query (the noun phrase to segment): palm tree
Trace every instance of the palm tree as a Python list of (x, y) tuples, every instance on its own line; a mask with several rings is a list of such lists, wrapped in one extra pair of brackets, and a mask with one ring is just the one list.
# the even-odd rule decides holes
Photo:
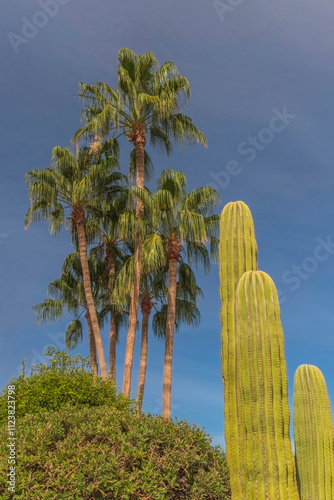
[(110, 375), (116, 384), (116, 345), (118, 338), (118, 331), (116, 317), (118, 311), (113, 296), (114, 285), (116, 276), (117, 256), (118, 244), (118, 240), (114, 232), (106, 233), (105, 248), (105, 258), (107, 278), (107, 284), (110, 295), (109, 301), (110, 305), (110, 325), (109, 348), (109, 357)]
[[(66, 258), (63, 267), (61, 277), (51, 282), (48, 288), (47, 293), (53, 298), (48, 298), (33, 308), (37, 315), (39, 321), (42, 322), (59, 320), (63, 315), (64, 309), (75, 316), (67, 328), (65, 334), (65, 345), (67, 349), (74, 349), (83, 338), (83, 327), (80, 317), (84, 314), (87, 322), (90, 353), (91, 371), (95, 377), (98, 373), (98, 368), (96, 352), (96, 346), (85, 296), (80, 259), (78, 252), (75, 252)], [(97, 278), (101, 272), (101, 263), (89, 259), (90, 274)], [(99, 305), (99, 287), (96, 279), (93, 278), (93, 289), (94, 303)], [(97, 312), (100, 327), (103, 327), (103, 317)], [(100, 270), (95, 269), (100, 266)]]
[[(137, 395), (137, 410), (141, 413), (146, 378), (148, 347), (148, 339), (149, 319), (153, 307), (156, 311), (153, 317), (153, 332), (156, 337), (161, 338), (165, 338), (167, 314), (167, 299), (168, 295), (167, 278), (167, 267), (150, 274), (143, 274), (141, 282), (141, 290), (140, 297), (142, 316), (142, 333), (141, 342), (140, 365)], [(202, 290), (197, 286), (195, 275), (185, 271), (189, 266), (183, 263), (180, 267), (179, 280), (177, 284), (176, 315), (175, 328), (177, 332), (182, 322), (190, 326), (197, 327), (200, 321), (200, 314), (196, 305), (198, 296), (202, 294)], [(161, 305), (157, 308), (157, 304)]]
[[(218, 231), (219, 215), (211, 215), (218, 200), (218, 192), (209, 187), (202, 187), (188, 193), (186, 179), (182, 172), (176, 172), (171, 169), (165, 169), (158, 180), (158, 190), (147, 203), (152, 213), (152, 223), (156, 231), (146, 239), (143, 245), (143, 258), (144, 266), (153, 268), (164, 262), (168, 262), (168, 301), (166, 317), (165, 348), (163, 378), (163, 417), (169, 419), (171, 415), (172, 365), (176, 314), (178, 264), (186, 259), (189, 263), (202, 264), (207, 273), (210, 268), (210, 254), (212, 258), (217, 258)], [(210, 240), (210, 252), (205, 244)], [(142, 200), (147, 199), (146, 193), (142, 193)], [(188, 267), (186, 272), (190, 273), (191, 269)]]
[[(195, 142), (206, 145), (206, 138), (195, 126), (190, 118), (180, 111), (191, 94), (188, 80), (179, 74), (174, 62), (166, 62), (160, 67), (153, 53), (148, 51), (140, 56), (128, 48), (122, 48), (118, 53), (118, 83), (116, 91), (107, 84), (99, 82), (94, 85), (80, 84), (80, 96), (84, 99), (89, 99), (90, 103), (83, 113), (86, 123), (74, 136), (72, 140), (76, 141), (83, 136), (91, 136), (98, 131), (103, 135), (120, 132), (117, 138), (123, 135), (134, 146), (136, 159), (136, 186), (143, 189), (145, 185), (145, 149), (148, 135), (152, 146), (158, 146), (169, 154), (172, 152), (172, 140), (180, 143)], [(135, 277), (132, 287), (123, 383), (123, 392), (126, 397), (130, 396), (134, 347), (139, 305), (139, 297), (141, 270), (142, 241), (139, 229), (134, 228)], [(144, 206), (140, 199), (137, 199), (136, 210), (137, 219), (144, 218)]]
[(49, 220), (51, 234), (58, 233), (65, 222), (65, 211), (70, 210), (68, 219), (77, 241), (82, 269), (86, 301), (96, 345), (102, 377), (107, 379), (108, 375), (105, 359), (96, 310), (94, 303), (88, 261), (87, 250), (86, 227), (89, 223), (89, 218), (101, 212), (101, 197), (106, 195), (107, 191), (109, 197), (118, 192), (119, 186), (123, 179), (122, 174), (114, 171), (117, 164), (117, 158), (107, 153), (114, 150), (114, 140), (111, 139), (102, 146), (96, 163), (96, 155), (84, 148), (78, 150), (76, 156), (68, 149), (57, 146), (53, 149), (52, 158), (53, 164), (44, 170), (35, 169), (26, 174), (31, 204), (26, 216), (25, 223), (27, 228), (32, 221), (42, 218)]
[(103, 310), (104, 314), (110, 314), (109, 356), (110, 375), (116, 384), (116, 344), (118, 341), (118, 333), (120, 328), (125, 322), (125, 317), (128, 313), (128, 301), (124, 297), (122, 301), (115, 299), (114, 294), (115, 281), (118, 273), (129, 256), (128, 253), (129, 249), (127, 244), (121, 239), (120, 234), (119, 218), (122, 211), (125, 210), (127, 198), (127, 191), (126, 188), (114, 203), (103, 203), (103, 209), (102, 216), (95, 221), (95, 226), (90, 227), (92, 240), (98, 240), (98, 245), (91, 250), (99, 259), (104, 260), (104, 287), (108, 297), (106, 297), (108, 304), (104, 306)]
[(157, 301), (163, 302), (163, 298), (165, 293), (165, 286), (163, 273), (155, 272), (157, 273), (143, 274), (141, 279), (140, 294), (140, 303), (142, 315), (141, 346), (137, 396), (137, 408), (138, 412), (141, 412), (146, 376), (148, 349), (148, 340), (149, 320), (152, 310), (156, 305)]

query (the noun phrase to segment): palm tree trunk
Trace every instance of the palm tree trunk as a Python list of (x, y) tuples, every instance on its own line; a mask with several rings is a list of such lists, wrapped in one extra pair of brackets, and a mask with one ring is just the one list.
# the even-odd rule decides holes
[[(116, 384), (116, 347), (117, 335), (116, 314), (114, 309), (111, 309), (110, 316), (110, 343), (109, 358), (110, 376)], [(109, 281), (110, 291), (112, 292), (114, 285), (115, 276), (116, 270), (116, 259), (115, 254), (111, 251), (108, 257), (108, 267)], [(111, 307), (114, 303), (112, 297), (110, 300)]]
[(168, 293), (167, 320), (166, 327), (165, 350), (164, 359), (163, 382), (162, 413), (162, 416), (166, 419), (171, 419), (171, 401), (172, 379), (172, 364), (173, 358), (174, 336), (175, 325), (176, 307), (177, 279), (177, 265), (178, 261), (175, 259), (169, 259)]
[(117, 333), (116, 322), (115, 311), (111, 310), (110, 321), (110, 346), (109, 357), (110, 375), (111, 379), (116, 383), (116, 347)]
[(87, 252), (87, 245), (84, 224), (84, 220), (80, 220), (76, 225), (78, 238), (79, 252), (82, 269), (85, 294), (87, 305), (87, 307), (90, 317), (98, 356), (102, 378), (106, 379), (108, 376), (104, 353), (96, 311), (93, 299), (90, 275), (89, 270)]
[(137, 409), (140, 414), (142, 408), (142, 404), (144, 392), (145, 383), (147, 366), (148, 344), (148, 335), (149, 321), (150, 313), (145, 312), (143, 313), (142, 324), (141, 351), (140, 356), (140, 366), (138, 383), (137, 398)]
[[(145, 184), (145, 142), (142, 140), (136, 142), (135, 146), (136, 156), (136, 186), (144, 190)], [(143, 219), (144, 206), (142, 201), (137, 198), (136, 207), (136, 215), (139, 219)]]
[[(133, 360), (135, 343), (135, 339), (138, 317), (140, 284), (142, 244), (140, 239), (136, 234), (134, 244), (135, 248), (134, 257), (134, 262), (135, 270), (134, 279), (131, 290), (131, 296), (129, 316), (129, 325), (128, 329), (123, 382), (123, 393), (126, 397), (130, 397)], [(145, 139), (135, 141), (136, 159), (136, 187), (145, 188), (145, 165), (144, 161), (145, 147)], [(142, 202), (137, 198), (136, 207), (136, 215), (139, 219), (143, 218), (143, 213), (144, 207)]]
[(94, 338), (92, 326), (90, 318), (88, 311), (87, 311), (85, 315), (87, 322), (88, 328), (88, 332), (90, 351), (90, 356), (91, 372), (95, 378), (98, 374), (98, 369), (97, 358), (96, 349), (95, 338)]

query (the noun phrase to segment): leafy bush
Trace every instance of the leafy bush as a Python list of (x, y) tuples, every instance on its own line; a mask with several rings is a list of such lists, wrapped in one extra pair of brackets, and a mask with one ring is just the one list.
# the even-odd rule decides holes
[(96, 500), (102, 499), (135, 500), (230, 500), (228, 471), (224, 454), (220, 448), (211, 446), (209, 436), (195, 425), (191, 426), (186, 422), (173, 422), (147, 414), (137, 415), (132, 404), (121, 395), (117, 395), (112, 383), (94, 379), (85, 369), (85, 360), (73, 357), (58, 351), (50, 351), (51, 365), (36, 367), (29, 379), (22, 374), (15, 380), (17, 407), (16, 434), (16, 482), (15, 495), (7, 491), (8, 467), (7, 426), (4, 417), (5, 390), (2, 395), (1, 408), (2, 424), (0, 428), (0, 500), (11, 498), (19, 500)]
[[(16, 418), (20, 419), (27, 414), (34, 414), (44, 411), (55, 411), (67, 404), (75, 406), (87, 405), (91, 407), (103, 405), (110, 405), (129, 409), (134, 405), (121, 394), (117, 395), (116, 387), (110, 379), (103, 381), (99, 376), (95, 381), (91, 373), (87, 371), (89, 364), (88, 358), (84, 358), (79, 355), (73, 356), (51, 347), (46, 350), (45, 356), (50, 360), (50, 365), (37, 365), (32, 368), (30, 377), (26, 377), (23, 370), (19, 377), (11, 380), (9, 384), (15, 385)], [(7, 387), (5, 387), (0, 396), (0, 425), (7, 421)]]
[[(129, 500), (140, 499), (165, 500), (169, 499), (218, 500), (229, 499), (228, 473), (224, 455), (218, 447), (212, 448), (204, 432), (183, 422), (172, 422), (146, 414), (139, 417), (130, 412), (107, 406), (92, 408), (85, 407), (78, 409), (68, 406), (58, 411), (29, 415), (17, 421), (17, 462), (15, 499), (29, 500), (46, 499), (88, 500), (111, 499)], [(0, 491), (6, 491), (6, 462), (8, 455), (6, 444), (6, 429), (4, 425), (0, 430)], [(0, 499), (9, 498), (7, 494)]]

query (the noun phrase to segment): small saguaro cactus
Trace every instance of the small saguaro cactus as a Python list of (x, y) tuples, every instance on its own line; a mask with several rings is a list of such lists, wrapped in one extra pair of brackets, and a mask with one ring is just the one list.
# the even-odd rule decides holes
[(325, 380), (322, 373), (317, 367), (305, 364), (298, 367), (294, 380), (294, 412), (293, 424), (297, 472), (297, 477), (301, 500), (334, 500), (334, 430), (332, 414)]
[(288, 391), (287, 374), (284, 349), (284, 336), (281, 324), (279, 303), (276, 288), (269, 275), (261, 271), (247, 271), (240, 280), (236, 292), (236, 385), (237, 383), (236, 396), (238, 402), (239, 458), (241, 466), (241, 497), (232, 495), (233, 500), (299, 500), (296, 476), (295, 462), (289, 435), (290, 415), (288, 401)]
[(222, 359), (222, 368), (224, 391), (224, 411), (225, 433), (226, 453), (230, 474), (231, 487), (234, 498), (243, 498), (240, 486), (239, 473), (240, 465), (238, 443), (237, 406), (235, 372), (236, 357), (235, 346), (236, 327), (235, 316), (235, 293), (239, 280), (245, 271), (257, 269), (257, 247), (252, 216), (249, 208), (243, 201), (229, 202), (224, 208), (221, 215), (219, 256), (220, 268), (220, 292), (222, 304), (221, 315), (222, 328), (221, 335), (222, 349), (221, 353)]

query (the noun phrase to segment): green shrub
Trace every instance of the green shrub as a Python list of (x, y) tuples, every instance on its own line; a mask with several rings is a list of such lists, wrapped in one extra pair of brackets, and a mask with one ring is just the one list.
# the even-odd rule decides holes
[[(0, 500), (11, 498), (19, 500), (95, 500), (103, 499), (134, 500), (230, 500), (228, 471), (224, 454), (220, 448), (211, 446), (209, 436), (195, 425), (191, 426), (186, 422), (172, 422), (150, 414), (136, 415), (132, 404), (116, 393), (115, 388), (111, 383), (98, 380), (95, 385), (91, 375), (64, 353), (52, 352), (55, 360), (50, 367), (37, 366), (29, 379), (22, 374), (15, 382), (17, 386), (16, 398), (18, 407), (16, 426), (16, 487), (14, 495), (7, 491), (8, 458), (7, 431), (2, 402), (1, 411), (3, 423), (0, 428)], [(67, 397), (69, 391), (72, 397)], [(46, 404), (48, 411), (44, 410)]]
[[(91, 373), (87, 371), (89, 364), (88, 358), (84, 358), (79, 355), (73, 356), (51, 347), (46, 350), (45, 356), (50, 360), (50, 365), (41, 364), (32, 368), (30, 377), (26, 377), (23, 370), (19, 377), (11, 380), (9, 384), (15, 385), (16, 413), (16, 418), (20, 419), (27, 414), (35, 414), (45, 410), (50, 411), (55, 411), (67, 404), (75, 406), (87, 405), (91, 407), (103, 405), (110, 405), (129, 409), (133, 406), (122, 394), (117, 395), (116, 387), (110, 379), (103, 381), (99, 376), (95, 381)], [(7, 421), (7, 387), (5, 387), (0, 396), (0, 425)]]
[[(139, 417), (132, 413), (107, 406), (96, 408), (80, 408), (66, 407), (59, 411), (26, 416), (17, 422), (17, 433), (18, 439), (16, 443), (17, 461), (15, 497), (1, 494), (0, 499), (11, 498), (28, 500), (51, 499), (86, 500), (113, 499), (128, 500), (141, 499), (164, 500), (170, 499), (217, 500), (229, 499), (228, 473), (224, 455), (218, 447), (212, 448), (208, 439), (203, 431), (184, 422), (171, 422), (147, 414)], [(6, 444), (6, 429), (3, 425), (0, 431), (0, 491), (6, 491), (6, 462), (8, 455)]]

